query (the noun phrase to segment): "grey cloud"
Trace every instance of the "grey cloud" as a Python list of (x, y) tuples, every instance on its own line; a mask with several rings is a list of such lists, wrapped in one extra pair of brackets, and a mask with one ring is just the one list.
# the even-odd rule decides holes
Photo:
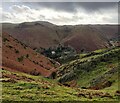
[[(39, 8), (43, 9), (41, 8), (46, 8), (53, 9), (59, 12), (59, 11), (72, 12), (77, 12), (77, 9), (81, 8), (86, 12), (95, 12), (100, 10), (101, 9), (106, 9), (106, 10), (111, 8), (113, 9), (117, 9), (118, 3), (116, 2), (20, 2), (19, 4), (24, 5), (28, 5), (29, 7), (39, 9)], [(18, 3), (17, 1), (16, 4), (18, 4)], [(13, 3), (15, 4), (15, 2)]]
[(117, 7), (118, 3), (114, 2), (90, 2), (86, 3), (77, 3), (77, 6), (80, 6), (86, 10), (90, 12), (91, 11), (92, 12), (97, 11), (101, 9), (105, 9), (116, 8), (117, 10)]
[[(10, 6), (8, 5), (3, 6), (7, 8), (4, 9), (6, 9), (10, 7), (14, 8), (13, 9), (13, 11), (6, 11), (9, 13), (3, 15), (5, 19), (4, 18), (4, 22), (6, 20), (17, 22), (20, 22), (30, 20), (28, 21), (42, 20), (49, 21), (58, 24), (74, 24), (78, 23), (79, 20), (80, 22), (81, 23), (92, 23), (91, 20), (89, 20), (90, 17), (93, 18), (92, 20), (98, 23), (102, 23), (106, 22), (111, 23), (117, 22), (117, 19), (114, 19), (118, 17), (116, 16), (117, 12), (117, 8), (116, 10), (117, 4), (118, 3), (112, 2), (104, 2), (106, 3), (101, 2), (97, 3), (97, 2), (62, 2), (24, 2), (20, 3), (10, 3)], [(57, 11), (58, 11), (58, 13), (54, 15), (54, 11), (53, 10), (52, 15), (48, 12), (47, 13), (43, 12), (42, 14), (39, 14), (39, 11), (43, 9), (46, 8), (47, 8), (49, 12), (49, 9), (53, 9)], [(68, 15), (64, 15), (66, 13), (63, 13), (63, 15), (59, 11), (67, 12), (71, 12), (70, 17)], [(102, 20), (101, 21), (101, 16), (103, 16)], [(49, 15), (51, 15), (50, 19), (49, 17), (48, 14)], [(24, 16), (21, 14), (25, 14)], [(14, 13), (15, 15), (15, 16), (13, 15)], [(108, 17), (111, 16), (110, 18)], [(53, 17), (51, 16), (53, 15)], [(93, 13), (94, 12), (96, 13)], [(111, 13), (112, 12), (114, 13)], [(88, 14), (89, 13), (91, 14)], [(19, 15), (21, 16), (18, 16)]]
[(73, 12), (77, 11), (76, 10), (76, 6), (75, 8), (76, 5), (73, 5), (76, 3), (68, 2), (23, 2), (23, 4), (28, 5), (32, 7), (34, 7), (38, 9), (39, 8), (48, 8), (53, 9), (59, 11)]
[(84, 9), (86, 12), (94, 12), (99, 10), (102, 9), (117, 8), (118, 4), (117, 2), (26, 2), (26, 4), (33, 5), (31, 6), (36, 5), (36, 7), (41, 8), (49, 8), (54, 9), (58, 11), (75, 12), (76, 12), (77, 9), (80, 8)]

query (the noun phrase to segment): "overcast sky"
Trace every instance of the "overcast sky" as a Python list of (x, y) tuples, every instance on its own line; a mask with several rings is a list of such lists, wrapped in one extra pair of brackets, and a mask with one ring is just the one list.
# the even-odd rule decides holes
[(86, 24), (114, 24), (118, 23), (118, 3), (112, 2), (73, 2), (43, 2), (45, 3), (39, 2), (4, 2), (1, 7), (0, 10), (2, 10), (2, 21), (0, 22), (22, 23), (21, 22), (41, 21), (46, 21), (59, 25), (67, 25)]

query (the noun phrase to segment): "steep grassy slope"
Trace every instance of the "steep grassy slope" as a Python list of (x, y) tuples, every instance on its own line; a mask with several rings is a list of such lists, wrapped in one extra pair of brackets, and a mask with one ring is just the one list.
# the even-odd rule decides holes
[(70, 86), (70, 82), (73, 81), (73, 80), (77, 82), (77, 85), (75, 85), (82, 88), (97, 89), (110, 89), (111, 87), (111, 91), (119, 90), (118, 89), (118, 65), (119, 61), (118, 57), (120, 52), (120, 48), (118, 47), (113, 48), (100, 50), (98, 50), (87, 54), (81, 55), (80, 55), (79, 59), (75, 60), (74, 60), (63, 65), (59, 68), (58, 74), (58, 78), (59, 82), (60, 82), (66, 85)]
[(68, 102), (72, 103), (76, 101), (78, 102), (79, 101), (114, 101), (114, 102), (118, 100), (118, 95), (119, 95), (116, 91), (112, 93), (108, 91), (109, 92), (104, 91), (94, 90), (85, 90), (83, 89), (66, 87), (58, 83), (54, 80), (49, 80), (51, 79), (44, 78), (40, 76), (34, 76), (27, 74), (19, 72), (13, 72), (6, 70), (3, 67), (2, 69), (2, 73), (3, 77), (1, 79), (0, 77), (0, 82), (2, 82), (2, 97), (3, 103), (6, 101), (6, 102), (11, 101), (28, 101), (28, 102), (32, 101), (36, 102), (37, 101), (48, 101), (49, 103), (54, 101), (61, 102), (65, 103), (65, 101), (70, 101)]
[(118, 29), (117, 25), (72, 25), (74, 26), (70, 25), (58, 26), (47, 22), (41, 21), (39, 22), (27, 22), (19, 24), (16, 24), (4, 23), (2, 29), (3, 27), (3, 31), (8, 33), (20, 41), (33, 48), (41, 48), (39, 47), (46, 48), (53, 47), (59, 44), (63, 44), (72, 46), (78, 52), (79, 52), (83, 49), (87, 51), (90, 51), (102, 48), (107, 47), (110, 45), (109, 41), (114, 38), (117, 38), (118, 36)]
[(37, 53), (29, 47), (15, 39), (10, 35), (9, 35), (5, 33), (3, 33), (2, 38), (3, 42), (2, 49), (2, 66), (5, 67), (10, 70), (15, 71), (13, 70), (18, 71), (19, 71), (27, 73), (34, 75), (41, 75), (45, 77), (49, 77), (53, 74), (52, 73), (56, 72), (56, 68), (59, 64), (56, 62), (38, 53)]

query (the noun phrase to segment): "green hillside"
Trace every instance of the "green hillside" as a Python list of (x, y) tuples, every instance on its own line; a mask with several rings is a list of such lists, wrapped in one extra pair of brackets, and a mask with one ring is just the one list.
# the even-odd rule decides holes
[(60, 101), (64, 103), (66, 102), (64, 101), (72, 101), (69, 103), (72, 103), (76, 101), (117, 101), (118, 99), (119, 93), (118, 95), (117, 91), (116, 91), (112, 93), (108, 91), (92, 90), (78, 89), (80, 88), (74, 87), (73, 88), (67, 87), (59, 83), (55, 80), (53, 80), (41, 77), (42, 76), (34, 76), (23, 73), (17, 72), (13, 72), (6, 70), (5, 71), (2, 67), (2, 72), (3, 76), (0, 80), (1, 82), (2, 80), (2, 97), (3, 103), (5, 102), (12, 101), (47, 101), (51, 102), (55, 101), (59, 102)]
[(66, 101), (71, 99), (72, 100), (81, 100), (75, 95), (77, 95), (77, 91), (71, 88), (66, 87), (61, 85), (53, 80), (41, 77), (42, 76), (34, 76), (23, 73), (17, 72), (11, 72), (3, 69), (2, 72), (3, 76), (2, 80), (1, 78), (3, 88), (2, 93), (2, 99), (4, 100), (8, 100), (13, 101), (11, 100), (20, 101), (53, 101), (66, 100)]
[[(77, 55), (79, 58), (77, 59), (62, 65), (59, 69), (58, 72), (58, 78), (54, 80), (42, 77), (43, 76), (34, 76), (19, 72), (11, 71), (8, 70), (3, 67), (2, 70), (2, 77), (0, 80), (2, 83), (2, 99), (4, 103), (7, 100), (11, 101), (15, 100), (16, 101), (47, 101), (51, 102), (56, 101), (61, 101), (65, 102), (66, 101), (117, 101), (119, 96), (120, 96), (120, 92), (118, 88), (118, 59), (120, 48), (116, 47), (115, 48), (99, 50), (90, 53)], [(74, 84), (74, 86), (70, 88), (71, 84), (70, 83)]]
[(89, 89), (102, 89), (109, 90), (113, 91), (118, 90), (118, 71), (119, 57), (118, 57), (120, 53), (120, 49), (119, 47), (115, 47), (113, 48), (107, 49), (97, 50), (93, 52), (84, 54), (80, 54), (78, 59), (76, 60), (74, 60), (63, 65), (59, 68), (58, 75), (58, 81), (63, 84), (71, 86), (70, 85), (69, 81), (70, 83), (73, 79), (74, 80), (77, 82), (77, 86), (80, 88)]

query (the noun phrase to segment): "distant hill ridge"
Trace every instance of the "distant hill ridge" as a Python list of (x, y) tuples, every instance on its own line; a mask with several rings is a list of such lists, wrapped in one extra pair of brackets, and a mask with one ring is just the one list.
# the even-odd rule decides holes
[(67, 25), (59, 26), (48, 22), (42, 21), (38, 21), (34, 22), (26, 22), (18, 24), (6, 23), (4, 23), (2, 24), (3, 32), (7, 32), (20, 41), (33, 48), (41, 48), (39, 47), (46, 48), (53, 47), (58, 45), (59, 44), (69, 45), (73, 47), (77, 52), (79, 52), (83, 49), (86, 51), (91, 51), (102, 48), (111, 46), (110, 45), (110, 41), (112, 40), (116, 40), (118, 37), (118, 26), (116, 25)]

